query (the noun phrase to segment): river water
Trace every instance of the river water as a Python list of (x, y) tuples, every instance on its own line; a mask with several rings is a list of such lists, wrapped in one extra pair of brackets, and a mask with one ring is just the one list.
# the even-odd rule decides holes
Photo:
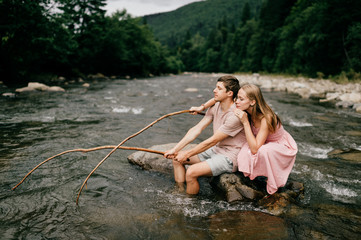
[[(71, 153), (52, 160), (31, 174), (27, 180), (14, 191), (11, 190), (28, 171), (47, 158), (69, 149), (95, 147), (105, 145), (116, 145), (164, 114), (181, 110), (200, 104), (212, 97), (212, 91), (217, 78), (209, 74), (186, 74), (182, 75), (133, 80), (102, 80), (90, 82), (90, 87), (86, 88), (75, 82), (64, 86), (66, 93), (48, 93), (44, 92), (21, 94), (14, 98), (0, 98), (0, 138), (0, 239), (222, 239), (222, 235), (215, 236), (210, 227), (213, 214), (231, 211), (261, 211), (250, 203), (230, 205), (213, 192), (206, 179), (201, 179), (201, 192), (193, 198), (175, 193), (173, 176), (144, 170), (128, 163), (127, 157), (132, 151), (118, 150), (92, 175), (81, 195), (78, 207), (75, 202), (80, 186), (90, 172), (111, 150), (103, 150), (87, 153)], [(361, 149), (361, 116), (349, 110), (337, 109), (328, 105), (321, 105), (315, 100), (308, 100), (282, 92), (265, 92), (265, 98), (281, 118), (285, 128), (297, 140), (299, 151), (294, 168), (290, 176), (291, 180), (303, 182), (305, 186), (304, 198), (295, 203), (297, 208), (281, 218), (286, 224), (288, 235), (283, 239), (357, 239), (361, 233), (361, 166), (359, 161), (330, 157), (326, 153), (336, 149)], [(161, 121), (146, 131), (127, 142), (126, 146), (146, 147), (178, 141), (190, 127), (199, 121), (201, 117), (187, 114), (182, 114)], [(239, 234), (234, 239), (256, 239), (251, 235)], [(196, 142), (206, 139), (212, 133), (209, 128)], [(197, 92), (183, 91), (188, 88), (197, 88)], [(271, 231), (265, 238), (273, 239)], [(227, 232), (227, 226), (222, 231)]]

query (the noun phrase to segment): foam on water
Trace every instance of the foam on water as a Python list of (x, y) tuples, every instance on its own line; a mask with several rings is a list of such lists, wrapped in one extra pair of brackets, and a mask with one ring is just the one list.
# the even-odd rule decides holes
[(112, 112), (119, 113), (127, 113), (132, 112), (134, 114), (140, 114), (142, 113), (144, 109), (140, 107), (136, 108), (133, 108), (124, 106), (120, 106), (118, 107), (114, 107), (112, 111)]
[(356, 192), (346, 187), (339, 185), (338, 185), (333, 182), (325, 182), (321, 184), (321, 185), (327, 192), (334, 196), (334, 195), (341, 196), (352, 197), (356, 197), (358, 196)]
[(329, 147), (325, 148), (318, 147), (308, 144), (309, 143), (298, 142), (298, 147), (299, 153), (300, 153), (307, 156), (320, 159), (324, 159), (328, 158), (328, 153), (333, 150), (333, 149)]
[(176, 190), (169, 192), (165, 192), (161, 190), (157, 189), (153, 189), (152, 187), (148, 187), (144, 189), (144, 193), (150, 193), (155, 195), (158, 200), (156, 201), (161, 205), (163, 205), (162, 202), (166, 202), (172, 206), (170, 210), (176, 212), (182, 212), (185, 216), (190, 217), (205, 217), (220, 211), (239, 210), (251, 210), (255, 211), (256, 209), (251, 203), (239, 204), (231, 204), (225, 201), (215, 201), (208, 198), (202, 199), (198, 196), (190, 197), (186, 194)]
[(309, 127), (313, 126), (313, 124), (305, 122), (300, 122), (292, 120), (290, 120), (289, 123), (289, 125), (297, 127)]
[(144, 109), (142, 108), (132, 108), (132, 112), (135, 114), (141, 114), (142, 113)]
[(41, 122), (47, 123), (56, 121), (55, 120), (55, 117), (53, 116), (44, 116), (42, 117), (41, 118)]
[(129, 107), (124, 106), (121, 106), (113, 108), (112, 112), (119, 113), (127, 113), (132, 109)]
[(307, 174), (309, 176), (323, 189), (332, 196), (333, 200), (342, 202), (349, 203), (355, 202), (357, 197), (358, 197), (358, 193), (345, 185), (361, 184), (361, 181), (357, 179), (348, 179), (331, 175), (332, 174), (323, 174), (320, 170), (316, 169), (312, 169), (308, 166), (304, 165), (301, 170), (303, 174)]
[[(361, 184), (361, 180), (357, 179), (347, 179), (338, 177), (334, 177), (336, 181), (337, 182), (341, 183), (354, 184)], [(326, 175), (330, 178), (334, 176), (331, 175)]]
[(107, 100), (111, 100), (115, 98), (111, 96), (110, 96), (105, 96), (104, 99)]
[(255, 207), (250, 204), (251, 203), (245, 204), (235, 204), (233, 205), (225, 201), (213, 201), (208, 199), (204, 199), (200, 200), (197, 196), (195, 197), (187, 197), (187, 195), (179, 193), (169, 193), (165, 195), (167, 200), (173, 207), (175, 211), (182, 211), (185, 216), (192, 217), (205, 217), (220, 211), (239, 210), (255, 210)]

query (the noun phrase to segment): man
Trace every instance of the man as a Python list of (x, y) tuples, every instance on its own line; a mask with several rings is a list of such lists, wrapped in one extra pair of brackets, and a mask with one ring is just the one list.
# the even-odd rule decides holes
[[(208, 109), (203, 119), (196, 125), (190, 129), (180, 142), (177, 143), (175, 147), (165, 152), (164, 156), (173, 159), (174, 174), (175, 180), (179, 185), (186, 182), (187, 186), (186, 192), (189, 194), (197, 194), (199, 190), (198, 176), (216, 176), (226, 172), (233, 172), (237, 170), (237, 155), (246, 140), (241, 121), (235, 115), (233, 111), (235, 108), (234, 99), (237, 95), (240, 86), (238, 79), (232, 76), (226, 75), (217, 80), (216, 88), (213, 90), (214, 94), (215, 105)], [(190, 150), (181, 151), (185, 146), (197, 138), (206, 127), (212, 123), (213, 121), (213, 135)], [(186, 171), (185, 165), (188, 164), (191, 165)]]

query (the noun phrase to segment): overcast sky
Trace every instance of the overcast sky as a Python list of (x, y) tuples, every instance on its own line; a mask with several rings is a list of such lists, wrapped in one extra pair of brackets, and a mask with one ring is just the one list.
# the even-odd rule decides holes
[(130, 14), (134, 17), (147, 15), (150, 14), (171, 11), (190, 3), (200, 1), (202, 0), (107, 0), (107, 4), (106, 8), (107, 12), (107, 15), (109, 15), (117, 10), (121, 10), (125, 8), (129, 14)]

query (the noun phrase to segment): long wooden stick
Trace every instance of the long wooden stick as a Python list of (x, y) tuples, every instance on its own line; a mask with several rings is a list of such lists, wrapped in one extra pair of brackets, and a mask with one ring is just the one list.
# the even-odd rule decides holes
[[(57, 157), (68, 153), (77, 152), (81, 152), (85, 153), (93, 151), (101, 150), (106, 149), (113, 149), (117, 147), (118, 146), (111, 145), (107, 145), (109, 146), (101, 146), (93, 148), (85, 149), (76, 149), (68, 150), (53, 156), (47, 159), (40, 163), (25, 175), (21, 181), (15, 186), (11, 189), (14, 190), (18, 187), (18, 186), (22, 184), (27, 177), (38, 168), (47, 162)], [(130, 150), (142, 151), (149, 152), (157, 154), (164, 155), (164, 152), (159, 151), (150, 149), (134, 147), (130, 147), (120, 146), (119, 149)]]
[[(86, 149), (76, 149), (68, 150), (53, 156), (40, 163), (25, 175), (23, 179), (15, 186), (11, 189), (14, 190), (21, 184), (22, 184), (27, 177), (38, 168), (50, 160), (62, 155), (73, 152), (81, 152), (85, 153), (87, 152), (105, 149), (112, 149), (112, 151), (100, 162), (98, 164), (87, 177), (80, 189), (77, 197), (76, 204), (78, 204), (78, 201), (82, 190), (85, 185), (90, 177), (101, 164), (113, 153), (118, 149), (131, 150), (143, 151), (158, 154), (164, 155), (164, 152), (159, 151), (150, 149), (134, 147), (126, 147), (120, 146), (130, 139), (138, 135), (142, 132), (151, 127), (156, 123), (165, 118), (179, 114), (186, 113), (190, 113), (193, 111), (187, 110), (182, 110), (184, 111), (180, 111), (167, 114), (159, 118), (136, 133), (129, 136), (116, 146), (111, 145), (92, 148)], [(205, 114), (204, 113), (198, 113), (196, 114), (203, 115)]]
[(179, 114), (192, 112), (189, 110), (183, 110), (181, 111), (175, 112), (164, 115), (151, 123), (139, 131), (133, 134), (126, 138), (121, 142), (119, 143), (117, 147), (116, 147), (100, 161), (96, 167), (92, 170), (84, 181), (78, 193), (78, 194), (76, 201), (77, 206), (78, 204), (79, 198), (82, 191), (87, 182), (90, 177), (101, 164), (113, 153), (123, 144), (130, 139), (136, 136), (141, 133), (147, 129), (151, 127), (156, 123), (165, 118)]

